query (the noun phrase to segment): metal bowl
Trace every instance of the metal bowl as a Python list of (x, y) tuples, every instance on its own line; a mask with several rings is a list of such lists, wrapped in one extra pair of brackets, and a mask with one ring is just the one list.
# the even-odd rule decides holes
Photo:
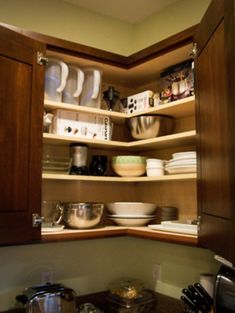
[(75, 228), (82, 229), (91, 228), (98, 225), (101, 220), (104, 208), (104, 205), (99, 203), (65, 203), (63, 204), (64, 210), (64, 215), (63, 219), (65, 224), (68, 228)]
[(156, 137), (170, 134), (173, 130), (174, 120), (171, 116), (161, 115), (157, 114), (159, 115), (142, 115), (130, 118), (127, 123), (129, 128), (131, 132), (132, 137), (136, 139), (147, 139)]

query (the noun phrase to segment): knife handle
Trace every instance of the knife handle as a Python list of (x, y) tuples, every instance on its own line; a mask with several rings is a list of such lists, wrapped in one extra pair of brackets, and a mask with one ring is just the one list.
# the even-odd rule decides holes
[(207, 302), (207, 301), (197, 290), (194, 286), (190, 285), (189, 284), (188, 288), (191, 293), (192, 293), (192, 297), (195, 301), (197, 305), (196, 306), (204, 313), (204, 312), (206, 313), (211, 311), (211, 304)]
[(196, 313), (198, 313), (198, 311), (195, 305), (184, 296), (181, 296), (181, 300), (191, 309)]
[(213, 300), (212, 298), (208, 293), (203, 287), (200, 283), (195, 283), (194, 286), (200, 293), (211, 305), (213, 304)]

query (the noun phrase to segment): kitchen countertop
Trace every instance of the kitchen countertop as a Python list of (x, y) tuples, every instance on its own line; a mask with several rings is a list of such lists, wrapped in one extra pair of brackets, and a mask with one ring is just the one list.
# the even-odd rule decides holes
[[(185, 307), (184, 303), (180, 300), (164, 295), (154, 292), (156, 299), (155, 303), (154, 308), (151, 313), (182, 313)], [(108, 293), (107, 291), (99, 293), (78, 297), (77, 301), (78, 305), (79, 305), (86, 302), (91, 302), (105, 313), (108, 313), (107, 306), (105, 299)]]
[[(182, 313), (185, 307), (184, 303), (181, 301), (177, 299), (164, 295), (158, 293), (154, 293), (156, 298), (154, 309), (150, 312), (153, 313)], [(77, 305), (84, 304), (82, 303), (90, 302), (105, 313), (108, 313), (107, 304), (105, 300), (106, 297), (108, 293), (109, 292), (106, 291), (102, 292), (81, 296), (78, 296), (77, 301)], [(12, 310), (1, 312), (0, 313), (24, 313), (27, 311), (24, 309), (12, 309)]]

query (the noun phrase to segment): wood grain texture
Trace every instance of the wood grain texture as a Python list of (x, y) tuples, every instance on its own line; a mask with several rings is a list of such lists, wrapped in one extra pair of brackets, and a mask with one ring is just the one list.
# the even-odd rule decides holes
[(0, 174), (0, 187), (1, 191), (0, 204), (0, 244), (10, 244), (24, 242), (29, 242), (34, 239), (36, 240), (40, 239), (40, 229), (32, 229), (32, 212), (40, 213), (41, 201), (41, 180), (42, 130), (43, 96), (43, 79), (44, 73), (36, 58), (37, 51), (45, 51), (45, 47), (42, 44), (36, 43), (32, 40), (10, 30), (0, 27), (0, 103), (1, 118), (0, 129), (0, 159), (1, 165)]
[(234, 190), (234, 179), (235, 175), (234, 158), (235, 136), (234, 138), (235, 112), (233, 103), (234, 95), (234, 73), (235, 71), (234, 60), (235, 51), (234, 46), (234, 1), (230, 0), (226, 1), (219, 1), (215, 0), (212, 3), (198, 31), (197, 37), (199, 48), (199, 54), (196, 60), (196, 89), (197, 93), (196, 97), (197, 127), (198, 138), (197, 142), (198, 152), (198, 205), (202, 218), (201, 230), (199, 234), (199, 242), (204, 246), (211, 249), (216, 253), (235, 263), (235, 251), (232, 243), (235, 237), (234, 228), (235, 219), (234, 216), (234, 205), (235, 201)]

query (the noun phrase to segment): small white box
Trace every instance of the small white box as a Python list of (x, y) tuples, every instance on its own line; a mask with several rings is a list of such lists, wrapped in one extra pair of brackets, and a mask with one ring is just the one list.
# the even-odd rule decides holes
[(127, 98), (127, 113), (133, 113), (137, 111), (142, 111), (154, 106), (154, 94), (152, 91), (148, 90), (128, 97)]
[(54, 114), (52, 129), (52, 132), (56, 134), (66, 136), (80, 138), (85, 138), (103, 140), (111, 140), (111, 136), (112, 124), (109, 117), (105, 116), (85, 113), (76, 112), (63, 110), (58, 109), (53, 112)]

